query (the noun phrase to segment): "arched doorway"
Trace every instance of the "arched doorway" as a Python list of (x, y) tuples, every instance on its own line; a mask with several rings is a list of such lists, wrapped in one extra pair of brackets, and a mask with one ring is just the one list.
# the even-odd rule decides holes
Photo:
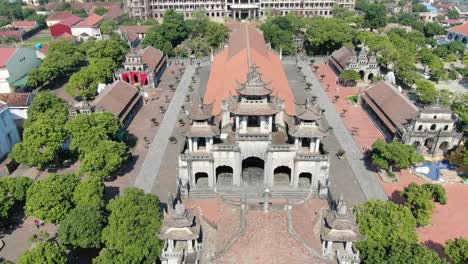
[(430, 130), (436, 130), (436, 126), (437, 128), (436, 124), (432, 124), (430, 128)]
[(232, 186), (233, 182), (233, 168), (229, 166), (218, 166), (216, 169), (216, 182), (218, 186)]
[(299, 180), (298, 184), (299, 188), (309, 188), (311, 186), (312, 182), (312, 174), (308, 172), (303, 172), (299, 174)]
[(442, 152), (446, 153), (445, 152), (447, 151), (449, 144), (447, 141), (442, 142), (439, 146), (439, 149), (443, 151)]
[(264, 183), (264, 167), (265, 163), (262, 159), (255, 157), (251, 157), (244, 159), (242, 162), (242, 176), (243, 184), (246, 185), (250, 185), (254, 186), (263, 185)]
[(139, 83), (139, 78), (138, 74), (134, 74), (136, 75), (133, 75), (133, 83)]
[(196, 188), (207, 188), (209, 186), (208, 181), (208, 174), (204, 172), (199, 172), (195, 174), (195, 182)]
[(274, 179), (274, 186), (289, 186), (291, 182), (291, 170), (289, 167), (285, 166), (280, 166), (276, 168), (275, 167), (273, 175)]
[(413, 145), (417, 151), (421, 146), (421, 143), (419, 141), (415, 141), (413, 144)]
[(432, 150), (434, 143), (435, 139), (433, 138), (429, 138), (425, 140), (424, 147), (426, 147), (428, 151)]
[(365, 74), (366, 73), (362, 70), (360, 71), (359, 72), (361, 80), (364, 80)]
[(373, 82), (374, 74), (373, 73), (369, 73), (367, 77), (367, 81), (368, 83), (372, 83)]

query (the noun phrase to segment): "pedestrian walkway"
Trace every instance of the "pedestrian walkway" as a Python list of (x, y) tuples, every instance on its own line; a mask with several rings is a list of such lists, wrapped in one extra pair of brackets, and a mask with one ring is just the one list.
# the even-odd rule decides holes
[(374, 199), (378, 199), (387, 200), (387, 196), (378, 180), (375, 176), (374, 173), (366, 169), (362, 154), (342, 120), (340, 116), (316, 77), (312, 72), (310, 65), (302, 60), (299, 64), (302, 68), (302, 72), (306, 77), (306, 81), (312, 83), (312, 91), (317, 97), (322, 106), (325, 110), (325, 115), (328, 122), (333, 129), (337, 139), (342, 149), (346, 151), (346, 156), (352, 170), (367, 200)]
[[(157, 133), (153, 139), (144, 162), (140, 171), (135, 180), (135, 186), (142, 189), (146, 192), (150, 193), (159, 175), (159, 172), (161, 164), (165, 155), (165, 152), (174, 128), (176, 124), (178, 115), (183, 104), (191, 82), (192, 76), (194, 76), (196, 65), (188, 65), (183, 76), (182, 77), (177, 88), (174, 96), (166, 111)], [(171, 163), (176, 161), (167, 161)]]

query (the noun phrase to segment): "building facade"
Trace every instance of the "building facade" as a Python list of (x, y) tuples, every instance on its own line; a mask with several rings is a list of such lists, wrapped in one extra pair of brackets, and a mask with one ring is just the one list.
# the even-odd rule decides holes
[(20, 141), (20, 136), (17, 127), (13, 118), (10, 112), (8, 105), (4, 102), (0, 100), (0, 160), (6, 157), (7, 154), (10, 153), (14, 145)]
[(289, 13), (295, 13), (306, 16), (332, 16), (332, 8), (336, 4), (350, 10), (354, 10), (355, 0), (304, 0), (300, 1), (290, 0), (286, 1), (278, 0), (212, 0), (208, 1), (156, 0), (127, 0), (126, 3), (130, 15), (143, 19), (155, 18), (159, 19), (163, 17), (165, 11), (172, 9), (184, 14), (185, 18), (190, 18), (194, 12), (201, 10), (205, 11), (208, 17), (222, 19), (226, 18), (239, 19), (257, 19), (264, 18), (269, 14), (285, 15)]
[(414, 145), (419, 152), (426, 155), (442, 155), (448, 150), (458, 146), (463, 137), (462, 133), (458, 133), (456, 130), (455, 124), (457, 120), (450, 109), (437, 105), (432, 105), (421, 110), (416, 118), (412, 120), (410, 124), (400, 128), (397, 135), (401, 138), (402, 143)]
[(468, 22), (465, 22), (464, 24), (447, 29), (446, 30), (446, 40), (449, 42), (457, 41), (457, 40), (461, 41), (465, 45), (465, 49), (467, 49), (468, 47)]
[(367, 46), (361, 44), (361, 48), (359, 52), (356, 52), (344, 46), (332, 53), (329, 59), (329, 62), (333, 69), (338, 73), (340, 73), (345, 70), (353, 70), (359, 72), (361, 79), (365, 82), (371, 82), (375, 76), (379, 76), (379, 68), (377, 60), (375, 55), (370, 54)]
[(327, 194), (329, 163), (329, 157), (321, 151), (321, 139), (328, 135), (328, 128), (322, 121), (322, 111), (315, 99), (307, 100), (305, 104), (296, 106), (296, 115), (290, 116), (284, 112), (284, 101), (272, 94), (271, 87), (262, 80), (262, 74), (257, 71), (257, 66), (252, 64), (246, 82), (238, 84), (237, 96), (231, 96), (223, 101), (220, 115), (216, 116), (212, 114), (212, 106), (201, 103), (193, 105), (188, 114), (191, 122), (185, 134), (186, 142), (179, 159), (179, 170), (178, 183), (183, 195), (203, 194), (207, 195), (225, 191), (230, 192), (242, 192), (248, 189), (261, 192), (267, 188), (286, 197), (300, 193), (307, 195), (311, 192), (323, 195)]
[(36, 53), (34, 49), (30, 48), (0, 48), (0, 93), (10, 93), (14, 92), (14, 87), (21, 87), (26, 85), (27, 80), (27, 76), (31, 71), (39, 66), (41, 62), (38, 58)]

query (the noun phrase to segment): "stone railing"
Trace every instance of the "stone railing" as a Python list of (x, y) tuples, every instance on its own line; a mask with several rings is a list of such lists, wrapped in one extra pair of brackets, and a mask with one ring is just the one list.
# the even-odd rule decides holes
[(179, 259), (179, 260), (183, 259), (184, 256), (184, 252), (165, 252), (163, 253), (162, 254), (162, 258), (165, 259)]
[(212, 151), (240, 151), (240, 150), (239, 146), (235, 145), (213, 145), (212, 147)]
[(342, 251), (340, 250), (336, 252), (337, 259), (339, 264), (347, 264), (356, 263), (360, 263), (359, 252), (360, 251), (354, 250), (354, 252), (352, 253), (347, 253), (346, 251)]
[(180, 158), (184, 161), (193, 160), (213, 160), (213, 157), (211, 153), (192, 153), (188, 154), (181, 154)]
[(295, 146), (293, 145), (272, 145), (270, 144), (267, 151), (273, 152), (286, 151), (292, 151), (296, 150)]
[(257, 135), (241, 134), (237, 134), (236, 137), (237, 140), (250, 141), (270, 141), (271, 139), (271, 135), (268, 134), (264, 135)]
[(295, 161), (326, 161), (328, 160), (328, 156), (327, 155), (323, 155), (317, 154), (316, 155), (312, 154), (305, 154), (297, 153), (295, 159)]

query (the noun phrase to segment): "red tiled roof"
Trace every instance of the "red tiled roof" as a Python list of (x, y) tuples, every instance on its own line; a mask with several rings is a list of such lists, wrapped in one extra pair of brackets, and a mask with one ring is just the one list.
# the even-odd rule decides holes
[(24, 27), (35, 27), (37, 26), (37, 22), (35, 21), (14, 21), (10, 24), (12, 25), (19, 28)]
[(291, 115), (295, 115), (294, 97), (278, 55), (267, 48), (262, 33), (251, 24), (245, 23), (233, 23), (228, 25), (232, 30), (229, 41), (229, 46), (216, 56), (212, 65), (204, 100), (206, 104), (214, 102), (213, 113), (216, 115), (220, 113), (221, 105), (222, 101), (232, 95), (237, 94), (237, 82), (245, 82), (250, 65), (255, 64), (259, 67), (258, 71), (263, 74), (263, 80), (267, 83), (271, 82), (271, 87), (273, 94), (285, 101), (286, 112)]
[(5, 102), (8, 106), (13, 107), (20, 107), (24, 106), (25, 107), (29, 106), (31, 100), (30, 99), (31, 94), (27, 93), (12, 93), (14, 94), (8, 93), (0, 93), (0, 101), (1, 101)]
[[(16, 48), (0, 48), (0, 67), (5, 67), (11, 57), (12, 57), (16, 50)], [(3, 32), (7, 32), (9, 31), (5, 31)], [(1, 31), (0, 33), (2, 33)]]
[(76, 24), (77, 23), (83, 19), (77, 16), (72, 15), (62, 20), (57, 24), (60, 24), (70, 26), (72, 26)]
[(462, 25), (457, 26), (447, 29), (450, 31), (465, 35), (468, 35), (468, 22), (466, 22)]
[(12, 37), (20, 38), (22, 36), (22, 32), (19, 30), (9, 30), (5, 31), (0, 31), (0, 36), (5, 37), (14, 36)]
[[(162, 51), (151, 46), (149, 46), (142, 50), (142, 60), (147, 66), (151, 71), (158, 70), (162, 65), (162, 60), (164, 59), (164, 55)], [(155, 68), (158, 66), (158, 69)]]
[(105, 17), (100, 16), (96, 14), (92, 14), (80, 22), (75, 26), (80, 27), (94, 27), (100, 24), (104, 18)]
[(440, 22), (453, 25), (454, 24), (461, 24), (463, 21), (459, 19), (445, 19), (447, 20), (443, 20)]
[(71, 42), (75, 41), (75, 40), (74, 36), (70, 35), (68, 32), (64, 32), (64, 33), (60, 35), (60, 36), (55, 39), (55, 41), (60, 40), (67, 40)]
[(397, 128), (402, 126), (418, 115), (418, 108), (403, 94), (397, 90), (394, 86), (384, 81), (380, 81), (366, 90), (362, 97), (363, 100), (368, 104), (390, 131), (396, 132)]
[(56, 11), (45, 20), (48, 21), (61, 21), (69, 17), (74, 16), (70, 11)]

